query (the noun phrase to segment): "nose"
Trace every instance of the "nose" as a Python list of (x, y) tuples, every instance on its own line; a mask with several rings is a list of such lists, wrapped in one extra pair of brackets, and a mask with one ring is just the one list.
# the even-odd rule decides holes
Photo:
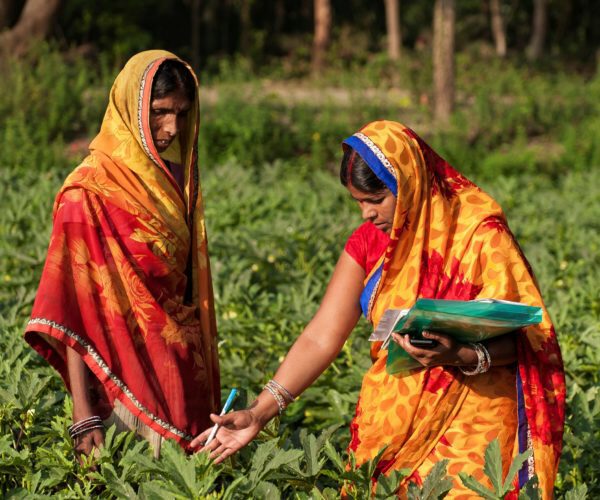
[(374, 209), (372, 205), (366, 203), (362, 203), (360, 207), (361, 211), (361, 215), (364, 220), (373, 219), (375, 218), (377, 214), (375, 209)]
[(176, 114), (168, 114), (165, 118), (163, 125), (163, 130), (171, 137), (175, 137), (179, 131), (179, 126)]

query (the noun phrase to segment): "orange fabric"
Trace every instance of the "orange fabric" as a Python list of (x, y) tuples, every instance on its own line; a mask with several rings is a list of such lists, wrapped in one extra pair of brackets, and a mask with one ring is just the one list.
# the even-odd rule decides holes
[(69, 175), (57, 196), (54, 208), (54, 224), (48, 254), (25, 339), (58, 370), (69, 388), (65, 349), (68, 345), (78, 352), (98, 379), (92, 389), (97, 412), (105, 418), (110, 413), (114, 400), (118, 399), (137, 417), (161, 435), (175, 439), (183, 446), (210, 424), (208, 414), (217, 410), (220, 402), (220, 390), (215, 321), (202, 198), (199, 185), (196, 147), (199, 121), (198, 98), (188, 115), (187, 124), (169, 154), (185, 167), (185, 186), (182, 192), (154, 145), (149, 128), (150, 100), (153, 77), (161, 63), (177, 56), (164, 51), (146, 51), (133, 57), (115, 79), (100, 132), (90, 145), (90, 155)]
[[(373, 162), (385, 175), (392, 174), (398, 194), (391, 240), (382, 259), (379, 281), (375, 284), (368, 305), (368, 317), (376, 326), (386, 308), (410, 308), (419, 297), (467, 300), (478, 298), (504, 299), (544, 307), (533, 273), (508, 228), (501, 208), (493, 199), (447, 164), (411, 130), (396, 122), (378, 121), (369, 124), (353, 136), (354, 144), (363, 148), (363, 159), (373, 168)], [(455, 483), (449, 497), (473, 496), (473, 492), (464, 488), (457, 475), (460, 470), (481, 479), (484, 450), (492, 439), (499, 438), (506, 467), (519, 448), (517, 423), (518, 399), (515, 367), (496, 367), (481, 375), (466, 378), (457, 368), (441, 367), (414, 370), (404, 375), (388, 375), (385, 368), (387, 354), (377, 342), (372, 349), (373, 365), (364, 377), (355, 417), (351, 425), (351, 447), (360, 463), (372, 458), (387, 444), (377, 474), (393, 469), (409, 468), (416, 482), (425, 476), (437, 460), (450, 459), (448, 470)], [(517, 334), (518, 368), (530, 441), (535, 457), (529, 462), (529, 476), (535, 469), (544, 498), (551, 498), (562, 442), (565, 390), (561, 357), (550, 318), (545, 310), (542, 325), (528, 328)]]

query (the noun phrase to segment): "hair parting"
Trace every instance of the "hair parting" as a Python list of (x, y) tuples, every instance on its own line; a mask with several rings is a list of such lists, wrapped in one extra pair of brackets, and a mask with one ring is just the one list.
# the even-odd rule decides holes
[(371, 194), (376, 194), (380, 193), (386, 189), (385, 184), (376, 175), (355, 149), (346, 146), (340, 168), (340, 180), (343, 185), (347, 187), (350, 185), (360, 191)]

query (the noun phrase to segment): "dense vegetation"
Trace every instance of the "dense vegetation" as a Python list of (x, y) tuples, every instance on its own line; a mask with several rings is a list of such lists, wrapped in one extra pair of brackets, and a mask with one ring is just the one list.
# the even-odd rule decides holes
[[(315, 310), (344, 241), (359, 221), (359, 214), (335, 178), (341, 139), (369, 120), (382, 117), (403, 121), (421, 134), (450, 161), (499, 200), (536, 273), (560, 338), (567, 372), (569, 405), (564, 449), (556, 491), (560, 498), (596, 498), (600, 491), (600, 221), (600, 75), (582, 76), (559, 67), (533, 67), (462, 51), (458, 58), (459, 102), (452, 126), (442, 131), (431, 126), (427, 91), (431, 68), (419, 57), (408, 55), (394, 67), (382, 55), (365, 60), (361, 66), (339, 69), (310, 84), (273, 74), (260, 80), (250, 74), (243, 60), (219, 65), (221, 70), (203, 78), (202, 99), (201, 163), (219, 326), (223, 388), (241, 387), (250, 399), (274, 371), (285, 352)], [(345, 479), (355, 481), (359, 498), (370, 489), (369, 464), (356, 472), (345, 472), (348, 421), (352, 416), (362, 374), (368, 365), (367, 324), (360, 324), (332, 367), (287, 411), (276, 434), (275, 426), (225, 466), (214, 467), (201, 455), (187, 458), (174, 446), (166, 446), (160, 461), (152, 461), (147, 445), (128, 436), (109, 437), (98, 472), (75, 465), (66, 429), (70, 421), (70, 402), (57, 375), (22, 342), (22, 332), (32, 304), (48, 242), (53, 197), (65, 176), (83, 155), (81, 146), (98, 129), (115, 69), (108, 61), (93, 65), (77, 58), (66, 61), (58, 52), (42, 47), (26, 59), (9, 65), (0, 82), (0, 351), (0, 492), (14, 498), (61, 494), (65, 497), (120, 496), (151, 498), (259, 497), (336, 498)], [(445, 487), (441, 468), (422, 489), (440, 493)], [(383, 484), (378, 493), (383, 499), (398, 480), (399, 474)], [(412, 490), (412, 498), (425, 498), (427, 491)]]

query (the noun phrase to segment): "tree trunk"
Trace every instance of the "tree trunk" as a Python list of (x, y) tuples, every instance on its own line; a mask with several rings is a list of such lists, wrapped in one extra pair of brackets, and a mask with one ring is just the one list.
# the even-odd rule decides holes
[(199, 74), (200, 66), (200, 0), (191, 0), (191, 39), (192, 57), (191, 64), (196, 74)]
[(314, 0), (314, 22), (315, 26), (312, 56), (312, 71), (313, 75), (318, 75), (323, 71), (325, 64), (325, 59), (326, 51), (328, 47), (330, 39), (332, 19), (331, 6), (330, 0)]
[(214, 2), (210, 0), (201, 2), (201, 38), (200, 42), (205, 54), (212, 54), (217, 50), (218, 42), (218, 36), (215, 29), (217, 17), (216, 8)]
[(16, 24), (13, 28), (0, 34), (0, 48), (7, 53), (19, 56), (24, 54), (33, 41), (45, 39), (49, 33), (55, 16), (60, 6), (60, 0), (27, 0)]
[(249, 56), (251, 51), (251, 31), (252, 27), (251, 14), (251, 8), (252, 0), (242, 0), (240, 8), (240, 35), (241, 53), (246, 56)]
[(400, 0), (385, 0), (385, 9), (388, 47), (388, 55), (391, 60), (396, 61), (400, 58), (401, 52), (401, 43), (400, 14)]
[(14, 20), (15, 0), (0, 0), (0, 32), (6, 28), (9, 28), (13, 24)]
[(218, 3), (220, 7), (218, 16), (219, 20), (219, 38), (218, 47), (220, 52), (227, 54), (229, 54), (231, 49), (230, 34), (230, 20), (232, 9), (232, 0), (222, 0)]
[(547, 29), (547, 0), (534, 0), (533, 27), (532, 33), (529, 45), (526, 50), (526, 54), (529, 60), (537, 60), (542, 55)]
[(507, 48), (506, 35), (501, 11), (500, 4), (500, 0), (490, 0), (491, 27), (497, 55), (501, 57), (505, 57)]
[(436, 0), (434, 8), (433, 61), (434, 93), (434, 119), (443, 125), (448, 122), (454, 106), (454, 50), (455, 28), (455, 0)]
[(281, 34), (283, 29), (285, 18), (285, 0), (275, 0), (274, 10), (273, 31), (276, 38), (278, 38)]

